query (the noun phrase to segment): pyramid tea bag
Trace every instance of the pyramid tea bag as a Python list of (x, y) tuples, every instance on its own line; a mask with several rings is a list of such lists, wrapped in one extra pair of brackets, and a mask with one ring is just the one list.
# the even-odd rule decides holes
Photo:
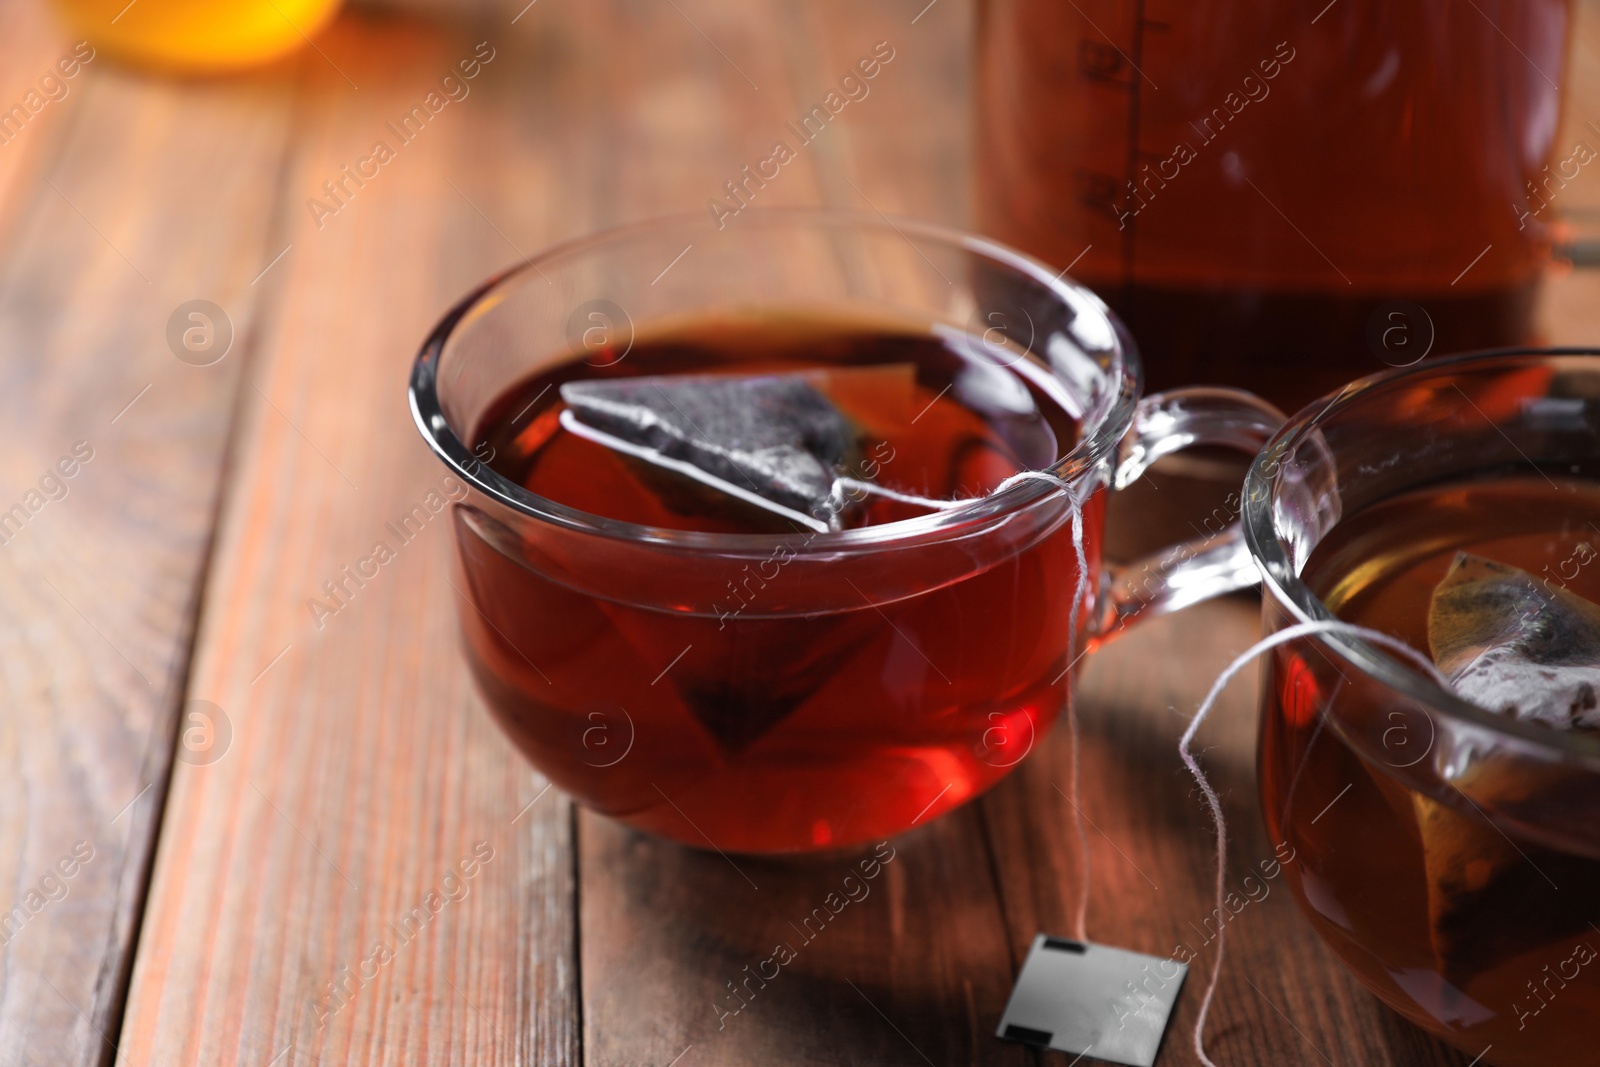
[[(915, 386), (911, 364), (881, 366), (747, 376), (681, 375), (567, 382), (561, 386), (563, 427), (654, 468), (657, 491), (685, 506), (716, 509), (737, 502), (775, 514), (790, 523), (820, 531), (838, 530), (846, 503), (839, 491), (839, 476), (859, 455), (863, 421), (881, 422), (907, 409)], [(870, 410), (856, 419), (845, 408), (870, 405)], [(723, 497), (707, 499), (706, 488)]]
[(1524, 570), (1460, 552), (1435, 592), (1430, 607), (1428, 630), (1432, 656), (1461, 696), (1485, 708), (1559, 729), (1600, 729), (1600, 607), (1561, 588), (1549, 588)]
[[(1558, 730), (1593, 730), (1600, 726), (1595, 692), (1600, 685), (1600, 606), (1559, 588), (1550, 588), (1522, 569), (1460, 552), (1431, 599), (1427, 628), (1432, 655), (1459, 695), (1491, 711)], [(1459, 988), (1485, 968), (1532, 945), (1555, 940), (1581, 928), (1570, 909), (1542, 906), (1540, 900), (1554, 883), (1571, 892), (1594, 877), (1587, 864), (1531, 844), (1519, 849), (1483, 816), (1415, 794), (1413, 799), (1423, 843), (1433, 944), (1443, 975)], [(1561, 802), (1561, 782), (1537, 777), (1521, 764), (1493, 758), (1493, 751), (1478, 754), (1450, 779), (1463, 793), (1492, 801), (1496, 807), (1522, 809)]]

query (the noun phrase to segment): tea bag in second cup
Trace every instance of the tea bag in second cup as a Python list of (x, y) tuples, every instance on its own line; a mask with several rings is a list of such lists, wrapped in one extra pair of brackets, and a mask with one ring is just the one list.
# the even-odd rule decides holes
[(1536, 721), (1556, 729), (1600, 730), (1600, 606), (1558, 587), (1548, 587), (1523, 570), (1461, 552), (1434, 593), (1429, 616), (1429, 641), (1435, 662), (1461, 695), (1476, 704), (1521, 720)]
[[(1433, 595), (1427, 629), (1433, 658), (1460, 696), (1489, 710), (1561, 731), (1600, 730), (1600, 606), (1560, 588), (1548, 587), (1523, 569), (1460, 552)], [(1519, 848), (1481, 813), (1413, 795), (1424, 850), (1433, 945), (1444, 975), (1458, 987), (1501, 959), (1573, 933), (1584, 926), (1581, 910), (1563, 906), (1595, 880), (1591, 864), (1526, 842)], [(1526, 763), (1492, 751), (1476, 753), (1450, 781), (1464, 794), (1499, 808), (1524, 811), (1571, 803), (1569, 775), (1540, 776)]]

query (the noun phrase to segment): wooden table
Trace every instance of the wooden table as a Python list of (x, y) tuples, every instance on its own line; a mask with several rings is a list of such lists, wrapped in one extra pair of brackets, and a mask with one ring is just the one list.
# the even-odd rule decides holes
[[(25, 505), (0, 554), (0, 908), (22, 908), (0, 947), (0, 1064), (676, 1064), (1064, 1062), (991, 1036), (1033, 933), (1067, 929), (1078, 884), (1063, 730), (984, 800), (899, 839), (884, 878), (740, 1013), (718, 1020), (726, 990), (838, 882), (845, 860), (728, 862), (635, 834), (576, 808), (514, 753), (479, 704), (458, 656), (445, 524), (430, 527), (335, 615), (315, 621), (307, 603), (441, 480), (442, 471), (414, 432), (403, 393), (411, 356), (434, 319), (472, 283), (547, 243), (648, 214), (698, 208), (881, 40), (896, 52), (870, 92), (760, 195), (762, 202), (843, 204), (959, 222), (966, 217), (969, 7), (963, 0), (798, 4), (770, 0), (519, 0), (438, 22), (396, 11), (353, 10), (293, 61), (232, 80), (183, 82), (141, 76), (98, 57), (0, 149), (1, 510)], [(1093, 873), (1090, 936), (1148, 952), (1168, 952), (1209, 909), (1210, 830), (1174, 745), (1208, 680), (1255, 634), (1255, 608), (1241, 598), (1154, 623), (1095, 656), (1082, 687), (1083, 801)], [(1364, 994), (1277, 891), (1235, 922), (1209, 1040), (1222, 1064), (1465, 1064)], [(1206, 762), (1228, 801), (1237, 863), (1270, 854), (1254, 805), (1252, 686), (1241, 681), (1205, 730)], [(494, 52), (471, 88), (332, 213), (308, 205), (480, 41)], [(0, 105), (20, 99), (72, 44), (36, 0), (0, 6)], [(1574, 274), (1550, 286), (1546, 319), (1552, 342), (1594, 341), (1596, 282)], [(189, 300), (211, 300), (231, 324), (231, 348), (175, 358), (168, 321)], [(1570, 143), (1600, 108), (1593, 8), (1575, 62)], [(1183, 995), (1162, 1063), (1189, 1064), (1196, 988)], [(1569, 205), (1600, 202), (1582, 178)], [(48, 477), (77, 448), (73, 477)]]

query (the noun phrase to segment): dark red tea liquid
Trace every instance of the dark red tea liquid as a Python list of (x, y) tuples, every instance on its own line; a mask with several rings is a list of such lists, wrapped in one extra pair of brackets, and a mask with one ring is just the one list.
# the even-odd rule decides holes
[[(1285, 870), (1298, 902), (1339, 957), (1391, 1006), (1486, 1063), (1512, 1067), (1600, 1064), (1592, 1023), (1600, 1013), (1600, 860), (1547, 831), (1542, 840), (1489, 820), (1478, 805), (1447, 788), (1428, 796), (1404, 783), (1396, 768), (1417, 765), (1434, 750), (1426, 722), (1386, 713), (1380, 699), (1332, 674), (1314, 651), (1279, 655), (1263, 724), (1260, 775), (1266, 822), (1275, 839), (1292, 843), (1299, 859)], [(1339, 617), (1395, 635), (1420, 650), (1427, 650), (1429, 600), (1459, 550), (1506, 563), (1587, 599), (1600, 601), (1600, 488), (1594, 481), (1530, 473), (1443, 486), (1402, 495), (1343, 518), (1306, 563), (1304, 579)], [(1600, 774), (1501, 758), (1482, 752), (1461, 787), (1514, 807), (1530, 826), (1550, 829), (1553, 820), (1573, 818), (1573, 803), (1600, 803)], [(1378, 721), (1386, 767), (1357, 751), (1329, 719), (1331, 707), (1363, 699), (1381, 702), (1362, 712)]]
[[(752, 317), (707, 320), (635, 340), (626, 355), (583, 353), (513, 387), (489, 408), (475, 434), (476, 451), (500, 474), (542, 497), (593, 516), (669, 531), (769, 535), (775, 551), (737, 583), (717, 555), (669, 549), (629, 587), (593, 591), (606, 575), (582, 573), (583, 560), (545, 567), (535, 533), (515, 545), (484, 536), (468, 517), (458, 521), (462, 563), (477, 610), (464, 615), (470, 660), (493, 711), (535, 764), (582, 802), (630, 824), (698, 846), (743, 852), (781, 852), (846, 846), (905, 830), (968, 800), (1007, 773), (1051, 724), (1064, 697), (1071, 602), (1079, 577), (1067, 514), (1025, 543), (994, 556), (980, 543), (947, 545), (932, 553), (890, 545), (852, 563), (817, 563), (832, 537), (758, 509), (719, 501), (709, 492), (663, 492), (662, 473), (562, 427), (560, 383), (581, 379), (720, 373), (738, 375), (885, 368), (880, 385), (870, 373), (832, 398), (860, 432), (846, 475), (925, 498), (956, 499), (985, 495), (1017, 470), (1045, 467), (1072, 448), (1079, 430), (1049, 373), (1030, 363), (1011, 368), (983, 358), (970, 337), (821, 319)], [(876, 527), (928, 514), (929, 508), (870, 495), (844, 513), (846, 528)], [(1085, 507), (1085, 529), (1098, 531), (1102, 497), (1097, 493)], [(1098, 563), (1097, 537), (1089, 537), (1090, 567)], [(951, 571), (952, 551), (972, 561)]]

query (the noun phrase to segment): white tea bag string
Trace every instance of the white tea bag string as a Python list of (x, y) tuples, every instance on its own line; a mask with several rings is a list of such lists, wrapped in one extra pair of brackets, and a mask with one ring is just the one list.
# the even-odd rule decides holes
[[(1066, 676), (1077, 661), (1078, 620), (1087, 595), (1089, 571), (1084, 539), (1083, 504), (1073, 483), (1051, 471), (1021, 471), (1005, 479), (989, 495), (999, 493), (1025, 481), (1043, 481), (1063, 491), (1069, 502), (1072, 539), (1077, 565), (1077, 574), (1069, 618)], [(1069, 675), (1066, 679), (1066, 709), (1070, 751), (1068, 799), (1073, 809), (1073, 826), (1077, 849), (1079, 884), (1071, 936), (1080, 941), (1086, 940), (1086, 919), (1091, 883), (1090, 857), (1080, 803), (1080, 770), (1079, 735), (1072, 681)], [(971, 503), (973, 500), (942, 500), (907, 494), (870, 482), (841, 477), (836, 479), (830, 501), (842, 503), (843, 490), (853, 490), (935, 510), (945, 510)]]
[[(902, 492), (874, 482), (843, 476), (835, 478), (830, 500), (837, 505), (846, 493), (851, 490), (933, 510), (948, 510), (967, 505), (1005, 491), (1017, 484), (1031, 480), (1044, 481), (1067, 492), (1075, 514), (1080, 508), (1072, 483), (1051, 472), (1026, 470), (1010, 476), (983, 497), (952, 499), (933, 498)], [(1081, 554), (1081, 527), (1074, 535)]]
[(1077, 661), (1076, 644), (1078, 621), (1087, 590), (1088, 570), (1084, 541), (1082, 505), (1068, 488), (1068, 495), (1072, 502), (1071, 518), (1073, 543), (1078, 567), (1078, 573), (1070, 615), (1066, 677), (1066, 697), (1070, 750), (1069, 802), (1074, 808), (1073, 824), (1079, 859), (1079, 889), (1072, 933), (1074, 938), (1080, 941), (1086, 940), (1086, 917), (1091, 884), (1090, 869), (1091, 858), (1083, 825), (1083, 816), (1079, 805), (1080, 781), (1079, 731), (1076, 715), (1076, 701), (1070, 671)]
[(1070, 750), (1068, 800), (1073, 809), (1073, 824), (1078, 858), (1078, 890), (1071, 934), (1078, 941), (1087, 941), (1086, 920), (1091, 884), (1091, 857), (1084, 828), (1080, 801), (1080, 767), (1079, 736), (1075, 697), (1070, 671), (1079, 659), (1077, 648), (1078, 622), (1087, 593), (1089, 572), (1084, 539), (1083, 504), (1073, 483), (1049, 471), (1024, 471), (1007, 478), (994, 491), (999, 492), (1025, 481), (1044, 481), (1062, 490), (1068, 498), (1071, 513), (1072, 537), (1077, 566), (1077, 575), (1069, 618), (1066, 681), (1066, 708)]
[(827, 507), (835, 512), (843, 509), (845, 497), (848, 491), (856, 491), (866, 495), (874, 495), (898, 502), (917, 506), (932, 510), (947, 510), (970, 503), (972, 499), (943, 499), (926, 497), (894, 490), (874, 482), (847, 477), (839, 477), (834, 480)]
[[(1179, 754), (1201, 790), (1216, 830), (1217, 841), (1216, 899), (1219, 912), (1224, 908), (1227, 836), (1225, 820), (1219, 796), (1201, 769), (1191, 746), (1198, 731), (1229, 682), (1259, 655), (1280, 645), (1314, 634), (1341, 634), (1362, 639), (1402, 655), (1421, 667), (1428, 676), (1447, 691), (1451, 688), (1450, 682), (1425, 654), (1391, 635), (1359, 625), (1335, 620), (1319, 620), (1290, 626), (1261, 639), (1232, 661), (1218, 677), (1201, 703), (1179, 743)], [(1193, 1038), (1196, 1055), (1205, 1067), (1218, 1067), (1205, 1053), (1203, 1042), (1205, 1022), (1218, 984), (1224, 954), (1226, 925), (1218, 927), (1217, 949), (1196, 1019)]]

